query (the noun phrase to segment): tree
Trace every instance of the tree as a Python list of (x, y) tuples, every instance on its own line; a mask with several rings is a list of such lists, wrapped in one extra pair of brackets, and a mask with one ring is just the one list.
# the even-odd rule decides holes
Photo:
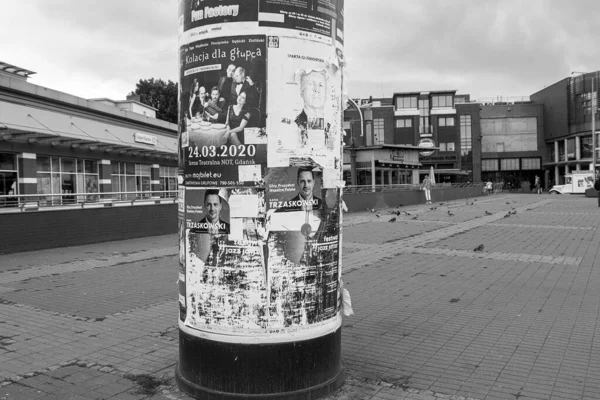
[(140, 96), (140, 102), (144, 104), (148, 105), (157, 109), (156, 118), (174, 123), (178, 123), (178, 84), (169, 80), (166, 82), (161, 79), (149, 78), (151, 79), (140, 79), (136, 86), (135, 91), (129, 94), (135, 94)]

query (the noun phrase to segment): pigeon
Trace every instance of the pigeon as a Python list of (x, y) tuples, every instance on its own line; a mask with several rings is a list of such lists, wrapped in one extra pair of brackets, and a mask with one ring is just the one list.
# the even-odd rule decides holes
[(410, 212), (404, 211), (405, 215), (409, 216), (410, 215), (412, 214), (408, 213)]
[(448, 215), (450, 216), (454, 216), (454, 215), (449, 209), (448, 211)]
[(509, 218), (511, 214), (507, 214), (502, 218)]
[(512, 210), (508, 212), (508, 214), (515, 215), (517, 214), (517, 211), (516, 210)]
[(482, 244), (479, 245), (472, 251), (479, 252), (483, 251), (484, 247), (484, 245)]
[(508, 205), (512, 204), (510, 202), (506, 202), (507, 206)]
[(375, 209), (372, 209), (370, 210), (372, 214), (373, 213), (375, 212)]
[(432, 210), (432, 211), (437, 209), (437, 207), (431, 207), (430, 210)]
[(412, 219), (412, 220), (416, 220), (418, 217), (418, 215), (415, 215)]
[(440, 206), (444, 205), (443, 201), (442, 203), (439, 203)]
[(485, 215), (492, 215), (492, 213), (488, 211), (485, 211)]
[(389, 222), (395, 222), (396, 220), (396, 218), (394, 217), (390, 219)]
[(380, 216), (379, 212), (378, 214), (377, 212), (376, 217), (379, 218)]

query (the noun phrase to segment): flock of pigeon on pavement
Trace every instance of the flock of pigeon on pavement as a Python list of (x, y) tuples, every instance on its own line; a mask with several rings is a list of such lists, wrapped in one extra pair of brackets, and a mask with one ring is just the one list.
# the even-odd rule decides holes
[[(388, 222), (392, 223), (397, 221), (397, 217), (402, 215), (407, 216), (411, 216), (411, 213), (405, 210), (399, 209), (405, 205), (399, 204), (395, 209), (389, 212), (391, 214), (396, 216), (391, 218)], [(517, 210), (510, 204), (515, 203), (517, 201), (508, 202), (507, 200), (506, 204), (511, 205), (511, 209), (502, 218), (508, 218), (512, 216), (517, 214)], [(445, 203), (441, 202), (434, 206), (430, 207), (428, 211), (435, 211), (439, 207), (444, 206)], [(480, 252), (484, 250), (484, 246), (485, 245), (481, 244), (474, 248), (473, 252)], [(367, 208), (366, 210), (374, 213), (377, 218), (381, 217), (381, 213), (378, 213), (376, 209), (371, 209)], [(476, 198), (471, 202), (468, 198), (466, 201), (466, 205), (471, 206), (475, 204)], [(447, 215), (451, 217), (456, 215), (449, 209), (447, 211)], [(489, 211), (485, 210), (485, 216), (490, 216), (494, 214)], [(418, 220), (418, 213), (411, 217), (411, 220)]]

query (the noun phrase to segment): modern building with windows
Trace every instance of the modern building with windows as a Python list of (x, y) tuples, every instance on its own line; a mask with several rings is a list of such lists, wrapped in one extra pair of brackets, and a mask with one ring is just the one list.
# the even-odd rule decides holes
[[(548, 179), (556, 184), (564, 184), (565, 175), (572, 171), (587, 170), (592, 169), (593, 155), (592, 134), (592, 124), (598, 134), (598, 95), (599, 73), (595, 72), (569, 76), (531, 95), (531, 100), (542, 107), (544, 111), (544, 138), (547, 148), (543, 165), (546, 170)], [(600, 161), (600, 152), (597, 151), (596, 160)]]
[(473, 130), (477, 133), (478, 129), (473, 129), (473, 124), (478, 122), (477, 108), (472, 106), (457, 107), (469, 103), (469, 95), (456, 94), (456, 90), (440, 90), (424, 92), (405, 92), (395, 93), (393, 97), (394, 111), (394, 122), (395, 136), (398, 142), (422, 149), (419, 160), (422, 165), (420, 173), (425, 175), (433, 167), (438, 182), (445, 182), (449, 183), (473, 181), (472, 140)]
[(346, 110), (344, 116), (344, 127), (345, 131), (344, 142), (344, 178), (347, 185), (357, 185), (361, 186), (372, 185), (414, 184), (419, 182), (418, 171), (420, 167), (418, 149), (415, 145), (403, 144), (396, 135), (394, 128), (395, 121), (394, 110), (391, 98), (358, 99), (354, 102), (359, 108), (352, 107)]
[(507, 187), (529, 191), (538, 175), (543, 182), (545, 177), (543, 166), (547, 159), (547, 153), (544, 138), (544, 114), (543, 105), (524, 100), (513, 101), (493, 101), (480, 103), (480, 126), (481, 134), (478, 146), (481, 150), (481, 181), (504, 182)]
[[(177, 125), (154, 118), (156, 110), (139, 102), (138, 98), (133, 97), (123, 101), (112, 101), (108, 99), (88, 100), (29, 83), (26, 79), (35, 72), (0, 62), (0, 206), (21, 206), (25, 203), (42, 202), (60, 205), (95, 201), (99, 199), (172, 196), (177, 187)], [(111, 195), (115, 192), (127, 193)]]

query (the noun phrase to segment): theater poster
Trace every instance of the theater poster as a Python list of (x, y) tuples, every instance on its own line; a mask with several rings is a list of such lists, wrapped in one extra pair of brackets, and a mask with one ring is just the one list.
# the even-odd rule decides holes
[(259, 183), (265, 170), (267, 158), (266, 113), (266, 42), (265, 36), (256, 35), (252, 36), (224, 37), (198, 41), (180, 48), (181, 79), (180, 120), (185, 129), (181, 129), (180, 145), (183, 155), (183, 177), (185, 186), (215, 187), (234, 186), (254, 186)]
[(294, 30), (302, 32), (301, 37), (305, 39), (324, 40), (331, 43), (331, 39), (336, 40), (343, 44), (343, 24), (344, 4), (344, 0), (259, 0), (260, 7), (259, 20), (259, 25), (261, 26)]
[(268, 37), (268, 47), (268, 87), (269, 93), (267, 129), (268, 134), (268, 167), (286, 167), (293, 164), (295, 159), (301, 159), (325, 168), (334, 169), (339, 164), (342, 128), (341, 72), (331, 61), (335, 54), (331, 46), (290, 37)]

